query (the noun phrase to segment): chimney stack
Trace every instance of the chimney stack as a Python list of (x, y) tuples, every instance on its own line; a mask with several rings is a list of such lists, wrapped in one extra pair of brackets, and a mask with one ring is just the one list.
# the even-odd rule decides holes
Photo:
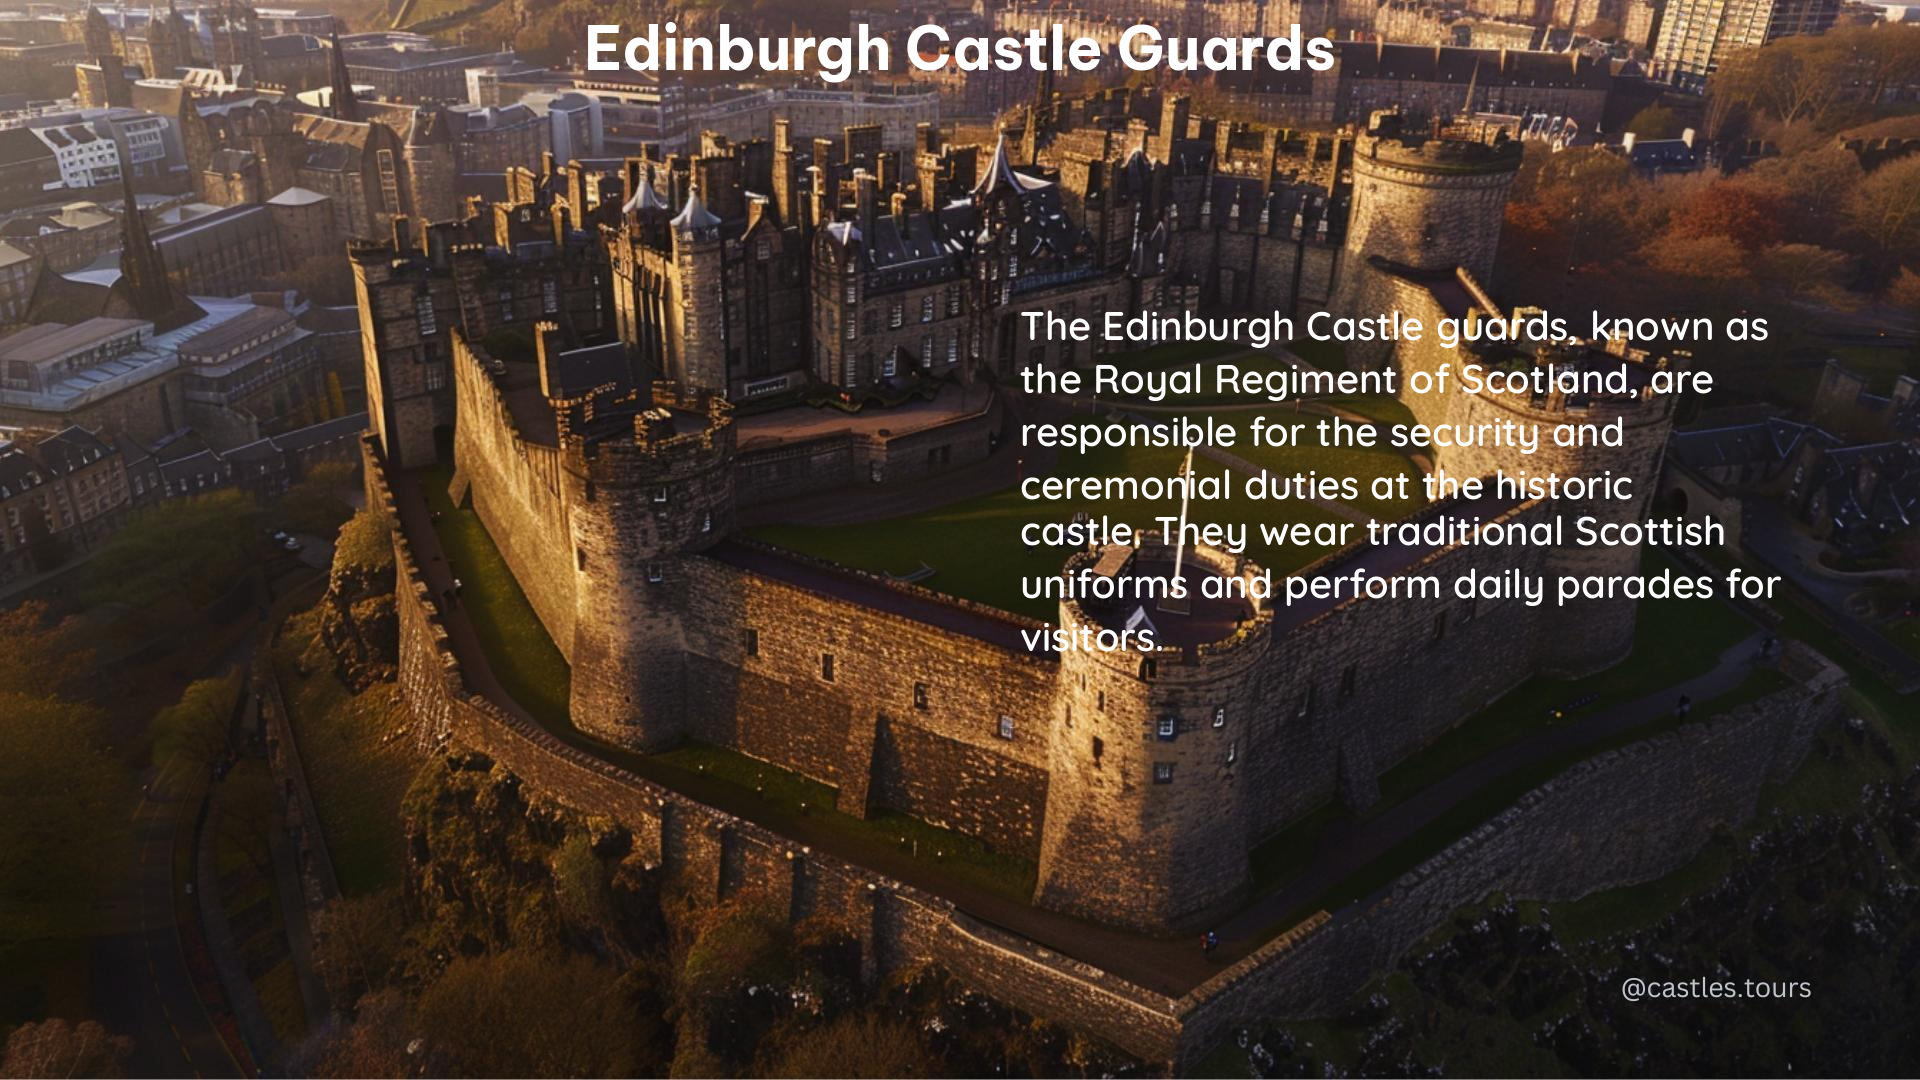
[(855, 169), (854, 178), (856, 193), (856, 219), (864, 237), (871, 234), (876, 208), (879, 184), (876, 177), (865, 169)]
[(557, 372), (553, 368), (561, 351), (560, 331), (556, 322), (544, 320), (535, 325), (535, 340), (540, 389), (543, 396), (552, 399), (559, 397), (564, 388), (558, 385)]

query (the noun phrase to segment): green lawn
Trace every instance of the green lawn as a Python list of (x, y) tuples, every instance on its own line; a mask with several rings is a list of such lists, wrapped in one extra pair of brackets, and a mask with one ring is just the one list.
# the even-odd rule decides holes
[(652, 756), (651, 762), (676, 770), (722, 780), (760, 796), (776, 819), (804, 816), (861, 847), (896, 849), (939, 864), (945, 874), (1023, 903), (1030, 902), (1038, 875), (1033, 862), (997, 852), (977, 839), (893, 811), (875, 810), (864, 820), (841, 813), (835, 807), (835, 788), (728, 749), (704, 745), (694, 745)]
[(477, 514), (469, 507), (454, 507), (448, 493), (453, 467), (448, 462), (428, 471), (421, 481), (429, 507), (441, 515), (434, 527), (446, 557), (458, 568), (463, 588), (460, 602), (490, 658), (511, 658), (510, 662), (495, 662), (493, 672), (504, 688), (531, 714), (546, 723), (567, 723), (570, 706), (570, 669), (514, 577)]
[[(1368, 814), (1379, 814), (1491, 752), (1551, 727), (1569, 725), (1585, 715), (1645, 696), (1710, 670), (1722, 652), (1754, 630), (1752, 624), (1725, 603), (1684, 600), (1644, 601), (1639, 605), (1634, 652), (1625, 662), (1582, 680), (1532, 679), (1382, 774), (1379, 800)], [(1645, 738), (1671, 717), (1663, 714), (1624, 737), (1538, 768), (1524, 770), (1487, 790), (1424, 831), (1389, 866), (1389, 880), (1446, 844), (1434, 842), (1460, 835), (1557, 772), (1604, 749)], [(1290, 881), (1314, 850), (1327, 828), (1347, 815), (1344, 810), (1328, 805), (1266, 839), (1251, 854), (1257, 889), (1267, 891)], [(1784, 684), (1777, 672), (1762, 672), (1722, 698), (1698, 705), (1697, 716), (1725, 710)], [(1648, 555), (1649, 572), (1662, 566), (1661, 556)], [(1574, 702), (1591, 698), (1577, 708), (1555, 716)], [(1386, 871), (1369, 869), (1369, 881)], [(1407, 863), (1410, 852), (1425, 852)]]
[[(1679, 726), (1683, 722), (1669, 712), (1594, 745), (1578, 748), (1509, 772), (1442, 813), (1362, 869), (1277, 922), (1278, 926), (1290, 926), (1317, 910), (1333, 910), (1364, 897), (1404, 875), (1517, 802), (1526, 793), (1591, 757), (1650, 738)], [(1758, 668), (1738, 687), (1696, 707), (1693, 721), (1719, 715), (1787, 686), (1787, 678), (1776, 671)]]
[[(424, 479), (429, 505), (442, 515), (435, 528), (447, 556), (460, 567), (463, 584), (462, 604), (503, 687), (546, 728), (564, 740), (643, 776), (672, 786), (687, 774), (702, 775), (759, 795), (776, 825), (780, 819), (804, 816), (866, 848), (901, 848), (941, 867), (956, 878), (1026, 902), (1032, 895), (1036, 870), (1030, 862), (997, 853), (978, 840), (891, 811), (877, 811), (864, 821), (835, 811), (833, 788), (781, 768), (720, 747), (690, 746), (659, 754), (641, 755), (604, 742), (572, 727), (569, 704), (570, 672), (476, 514), (469, 509), (454, 507), (447, 495), (450, 470), (443, 466)], [(340, 868), (344, 890), (347, 869)], [(1016, 542), (1010, 531), (1004, 542)]]
[[(1323, 421), (1350, 429), (1350, 422), (1311, 412), (1299, 412), (1287, 406), (1264, 410), (1232, 412), (1231, 418), (1237, 429), (1236, 443), (1229, 452), (1276, 475), (1290, 476), (1297, 473), (1316, 473), (1321, 476), (1352, 477), (1359, 483), (1359, 496), (1351, 504), (1370, 516), (1385, 519), (1399, 518), (1426, 504), (1420, 470), (1395, 451), (1384, 446), (1322, 445), (1316, 425)], [(1294, 446), (1255, 445), (1251, 429), (1257, 416), (1268, 424), (1291, 428), (1300, 424)], [(1375, 478), (1403, 476), (1407, 498), (1376, 497), (1372, 485)], [(1377, 441), (1385, 443), (1384, 431)]]
[[(1582, 716), (1640, 698), (1711, 670), (1722, 652), (1755, 630), (1753, 624), (1727, 604), (1715, 600), (1645, 600), (1638, 604), (1634, 652), (1621, 664), (1579, 680), (1532, 678), (1382, 776), (1380, 810), (1396, 803), (1490, 751), (1548, 728), (1576, 722)], [(1649, 553), (1643, 561), (1643, 569), (1652, 574), (1667, 564), (1663, 556)]]
[[(749, 533), (755, 539), (864, 570), (906, 575), (924, 563), (936, 571), (922, 585), (948, 594), (1047, 621), (1058, 615), (1054, 600), (1028, 600), (1022, 595), (1021, 578), (1056, 574), (1070, 552), (1064, 548), (1026, 548), (1021, 542), (1021, 527), (1028, 522), (1065, 522), (1078, 510), (1138, 526), (1154, 527), (1154, 517), (1179, 515), (1178, 502), (1028, 502), (1014, 489), (909, 516), (847, 526), (764, 526)], [(1340, 520), (1308, 502), (1247, 500), (1236, 483), (1233, 498), (1218, 502), (1194, 502), (1189, 521), (1246, 524), (1249, 536), (1249, 555), (1276, 575), (1298, 569), (1330, 551), (1325, 547), (1269, 546), (1259, 542), (1258, 523), (1320, 525)], [(1104, 449), (1081, 455), (1062, 454), (1061, 474), (1077, 476), (1175, 476), (1185, 455), (1177, 449)], [(1224, 467), (1196, 455), (1195, 472), (1206, 476), (1225, 473)]]

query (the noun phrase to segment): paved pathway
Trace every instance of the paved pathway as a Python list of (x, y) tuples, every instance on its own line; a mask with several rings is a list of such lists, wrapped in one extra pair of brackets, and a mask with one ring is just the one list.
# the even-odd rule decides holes
[(200, 782), (181, 780), (178, 770), (155, 774), (131, 821), (136, 848), (136, 929), (105, 939), (93, 950), (93, 997), (101, 1009), (100, 1021), (111, 1031), (133, 1037), (134, 1051), (128, 1065), (131, 1075), (212, 1077), (239, 1076), (240, 1072), (198, 996), (177, 929), (175, 897), (183, 894), (185, 884), (174, 877), (173, 844), (178, 828), (191, 829), (194, 811), (203, 795)]
[[(1727, 652), (1712, 672), (1632, 703), (1597, 713), (1494, 752), (1379, 815), (1326, 838), (1311, 876), (1256, 902), (1221, 928), (1222, 946), (1213, 957), (1202, 956), (1195, 940), (1159, 938), (1094, 924), (1014, 901), (1002, 895), (971, 887), (902, 852), (865, 846), (813, 818), (780, 815), (751, 793), (725, 783), (658, 766), (644, 757), (604, 748), (595, 752), (619, 767), (833, 855), (865, 865), (950, 900), (973, 917), (1009, 929), (1059, 953), (1093, 963), (1150, 990), (1178, 996), (1286, 929), (1278, 922), (1501, 776), (1579, 747), (1591, 745), (1663, 715), (1683, 691), (1700, 703), (1740, 683), (1760, 637), (1756, 635)], [(433, 595), (441, 595), (452, 581), (422, 494), (420, 474), (403, 474), (393, 480), (398, 517)], [(460, 601), (444, 615), (449, 641), (470, 689), (530, 723), (538, 723), (501, 686)], [(580, 745), (577, 733), (560, 732), (562, 739)]]

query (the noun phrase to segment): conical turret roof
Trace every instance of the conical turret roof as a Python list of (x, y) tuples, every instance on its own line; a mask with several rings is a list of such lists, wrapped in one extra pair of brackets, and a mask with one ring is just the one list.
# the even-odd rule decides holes
[(721, 224), (721, 219), (707, 210), (696, 187), (690, 186), (688, 199), (680, 214), (672, 220), (672, 226), (677, 229), (702, 229), (716, 227)]

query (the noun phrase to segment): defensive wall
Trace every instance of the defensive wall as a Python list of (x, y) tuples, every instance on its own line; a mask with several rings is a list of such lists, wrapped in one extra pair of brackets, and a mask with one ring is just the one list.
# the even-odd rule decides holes
[[(1043, 1017), (1081, 1028), (1145, 1059), (1188, 1068), (1243, 1025), (1331, 1010), (1441, 923), (1451, 911), (1496, 892), (1536, 900), (1570, 899), (1651, 879), (1683, 866), (1716, 830), (1749, 818), (1764, 786), (1789, 776), (1807, 753), (1813, 734), (1840, 709), (1845, 675), (1814, 652), (1791, 646), (1782, 665), (1794, 685), (1715, 718), (1699, 721), (1575, 765), (1382, 891), (1337, 911), (1318, 913), (1182, 996), (1159, 994), (968, 914), (947, 899), (803, 845), (600, 760), (471, 691), (448, 644), (438, 607), (402, 531), (395, 529), (401, 684), (423, 750), (451, 744), (482, 752), (527, 783), (529, 790), (581, 813), (611, 817), (631, 831), (639, 850), (671, 886), (717, 899), (750, 891), (770, 897), (795, 921), (820, 913), (840, 919), (861, 943), (863, 972), (873, 977), (924, 963), (938, 963), (1000, 1000)], [(395, 512), (379, 452), (370, 439), (365, 445), (369, 505)]]
[[(1380, 774), (1531, 676), (1560, 666), (1563, 652), (1601, 647), (1614, 660), (1632, 643), (1631, 601), (1605, 638), (1553, 606), (1528, 607), (1520, 598), (1460, 600), (1446, 587), (1455, 577), (1547, 572), (1560, 554), (1550, 548), (1482, 545), (1358, 545), (1330, 555), (1305, 574), (1433, 578), (1437, 594), (1384, 602), (1330, 599), (1284, 605), (1221, 631), (1221, 639), (1107, 654), (1028, 652), (1021, 635), (1045, 624), (730, 537), (732, 422), (682, 411), (682, 431), (664, 442), (630, 434), (553, 448), (527, 436), (565, 410), (527, 396), (524, 374), (502, 374), (476, 350), (457, 344), (456, 496), (466, 493), (573, 671), (573, 723), (602, 739), (645, 752), (691, 740), (730, 748), (835, 787), (840, 810), (860, 817), (882, 806), (979, 838), (1000, 851), (1039, 862), (1039, 902), (1104, 922), (1155, 932), (1210, 923), (1237, 908), (1249, 885), (1248, 853), (1263, 839), (1334, 798), (1359, 809), (1376, 799)], [(1488, 496), (1433, 504), (1410, 519), (1416, 524), (1444, 515), (1529, 524), (1560, 512), (1556, 502)], [(1220, 575), (1242, 574), (1240, 560), (1201, 549)], [(1085, 614), (1066, 607), (1061, 625), (1085, 623)]]

